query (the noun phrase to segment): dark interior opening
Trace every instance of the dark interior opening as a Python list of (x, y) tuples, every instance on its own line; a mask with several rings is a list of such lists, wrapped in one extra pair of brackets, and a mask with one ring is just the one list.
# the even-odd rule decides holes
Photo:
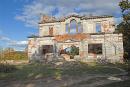
[(42, 54), (51, 53), (53, 53), (53, 45), (43, 45), (42, 47), (43, 51), (42, 49)]
[(102, 54), (102, 44), (88, 44), (88, 53), (98, 54)]
[(73, 46), (73, 45), (70, 47), (68, 47), (64, 49), (60, 50), (60, 54), (64, 54), (73, 55), (79, 55), (79, 47)]

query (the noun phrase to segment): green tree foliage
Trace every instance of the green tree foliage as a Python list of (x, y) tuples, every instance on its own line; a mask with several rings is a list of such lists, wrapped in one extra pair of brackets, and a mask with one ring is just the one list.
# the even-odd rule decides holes
[(71, 55), (71, 58), (74, 58), (75, 55), (79, 55), (79, 48), (73, 45), (72, 44), (71, 49), (69, 54)]
[(119, 3), (120, 9), (121, 7), (123, 21), (117, 26), (117, 29), (119, 33), (123, 33), (123, 37), (124, 51), (124, 58), (129, 59), (130, 59), (130, 1), (128, 0), (123, 0)]

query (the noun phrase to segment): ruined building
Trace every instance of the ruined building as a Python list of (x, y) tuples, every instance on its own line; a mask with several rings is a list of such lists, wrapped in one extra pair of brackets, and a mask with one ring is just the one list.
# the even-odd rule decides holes
[[(63, 58), (67, 61), (80, 61), (89, 62), (96, 61), (99, 59), (105, 59), (111, 62), (122, 62), (123, 60), (123, 43), (122, 34), (116, 33), (115, 32), (115, 27), (114, 20), (112, 16), (86, 16), (73, 15), (59, 19), (53, 18), (55, 17), (44, 16), (42, 17), (40, 22), (39, 23), (39, 35), (37, 36), (31, 36), (29, 37), (28, 46), (28, 56), (30, 61), (42, 61), (46, 59), (47, 60), (53, 61), (53, 59)], [(69, 55), (69, 51), (70, 51), (72, 46), (74, 46), (78, 49), (78, 53), (73, 57), (71, 59), (71, 55)]]

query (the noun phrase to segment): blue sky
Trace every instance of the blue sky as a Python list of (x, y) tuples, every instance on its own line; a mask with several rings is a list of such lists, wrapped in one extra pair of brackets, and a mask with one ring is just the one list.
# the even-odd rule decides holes
[(120, 9), (118, 5), (118, 4), (120, 0), (0, 0), (0, 47), (13, 47), (17, 49), (17, 50), (21, 50), (25, 48), (27, 43), (27, 36), (28, 36), (35, 33), (37, 34), (38, 30), (37, 24), (39, 20), (41, 14), (51, 15), (56, 17), (58, 17), (56, 18), (65, 16), (69, 14), (76, 13), (82, 15), (87, 15), (91, 14), (96, 15), (113, 15), (115, 18), (116, 23), (119, 23), (121, 20), (121, 16)]
[(19, 50), (20, 50), (24, 49), (26, 44), (28, 34), (29, 35), (35, 33), (37, 33), (37, 28), (30, 27), (26, 27), (24, 23), (25, 22), (22, 22), (18, 20), (15, 19), (15, 16), (18, 14), (20, 14), (24, 5), (28, 4), (28, 2), (24, 0), (0, 0), (0, 47), (13, 47)]

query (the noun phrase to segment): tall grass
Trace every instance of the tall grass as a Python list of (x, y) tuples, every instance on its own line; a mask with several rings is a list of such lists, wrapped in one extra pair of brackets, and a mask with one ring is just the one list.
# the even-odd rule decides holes
[(16, 70), (16, 67), (14, 65), (10, 65), (7, 63), (3, 64), (5, 63), (0, 63), (0, 73), (8, 73), (12, 72)]

